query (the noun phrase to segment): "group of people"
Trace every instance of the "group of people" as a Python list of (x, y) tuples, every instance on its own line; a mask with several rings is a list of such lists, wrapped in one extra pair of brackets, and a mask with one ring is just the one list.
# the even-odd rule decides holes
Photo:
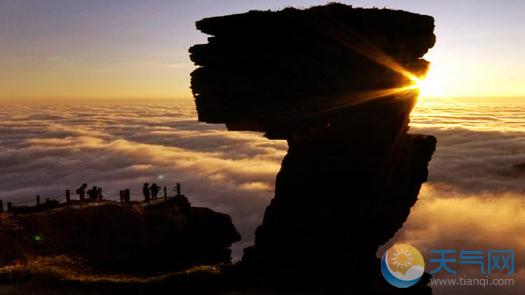
[(159, 193), (161, 189), (162, 188), (155, 183), (152, 183), (151, 185), (148, 183), (144, 183), (143, 188), (143, 193), (145, 201), (149, 201), (151, 199), (157, 199), (158, 197), (158, 193)]
[[(87, 195), (88, 200), (95, 201), (99, 201), (103, 199), (102, 188), (94, 186), (90, 189), (86, 188), (89, 186), (84, 182), (76, 191), (81, 201), (85, 201)], [(155, 183), (150, 184), (148, 183), (144, 183), (143, 189), (144, 201), (148, 201), (152, 199), (157, 199), (160, 191), (162, 188)]]
[(76, 190), (76, 192), (79, 196), (79, 200), (84, 201), (86, 198), (86, 194), (87, 194), (88, 199), (94, 201), (99, 201), (103, 199), (102, 190), (102, 188), (95, 186), (94, 185), (91, 189), (87, 189), (87, 185), (88, 184), (84, 183)]

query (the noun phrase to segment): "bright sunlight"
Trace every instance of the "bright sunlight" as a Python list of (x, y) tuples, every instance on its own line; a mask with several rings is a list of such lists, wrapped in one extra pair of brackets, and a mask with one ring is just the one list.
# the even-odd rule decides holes
[(420, 92), (419, 98), (432, 97), (445, 97), (445, 93), (444, 88), (443, 79), (438, 70), (434, 69), (432, 65), (428, 73), (423, 79), (418, 79), (415, 81), (417, 89), (418, 87)]

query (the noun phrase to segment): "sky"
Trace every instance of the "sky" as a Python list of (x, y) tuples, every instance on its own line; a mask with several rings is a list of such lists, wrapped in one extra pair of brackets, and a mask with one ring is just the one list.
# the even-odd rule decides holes
[[(195, 29), (195, 21), (205, 17), (245, 12), (251, 9), (281, 9), (288, 6), (303, 7), (327, 3), (327, 1), (303, 0), (288, 1), (276, 0), (202, 0), (190, 1), (168, 0), (144, 1), (134, 0), (1, 0), (0, 8), (0, 100), (4, 101), (61, 99), (68, 100), (88, 99), (191, 98), (189, 75), (194, 68), (188, 56), (188, 48), (194, 44), (206, 42), (206, 36)], [(435, 16), (437, 43), (426, 58), (433, 62), (428, 81), (429, 96), (480, 97), (525, 96), (525, 1), (513, 0), (500, 1), (494, 0), (419, 0), (415, 1), (394, 0), (390, 1), (340, 1), (354, 6), (395, 8)]]

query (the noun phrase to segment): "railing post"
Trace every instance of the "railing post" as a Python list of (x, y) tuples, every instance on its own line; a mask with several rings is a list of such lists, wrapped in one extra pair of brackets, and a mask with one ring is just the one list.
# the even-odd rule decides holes
[(40, 207), (41, 203), (40, 201), (40, 197), (38, 194), (36, 197), (36, 206), (39, 207)]
[(181, 185), (182, 184), (178, 183), (176, 185), (176, 190), (177, 194), (175, 195), (180, 196), (181, 194)]
[(66, 203), (69, 203), (70, 201), (70, 190), (68, 190), (70, 189), (66, 190)]
[(167, 200), (167, 188), (165, 185), (163, 188), (164, 196), (164, 200)]
[(123, 204), (124, 202), (124, 191), (122, 190), (119, 191), (120, 203)]
[(125, 192), (125, 203), (130, 203), (130, 189), (126, 189)]

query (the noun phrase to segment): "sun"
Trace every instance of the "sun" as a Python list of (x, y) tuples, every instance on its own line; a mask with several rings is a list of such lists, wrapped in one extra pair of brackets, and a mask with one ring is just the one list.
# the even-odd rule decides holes
[(418, 79), (416, 82), (416, 86), (419, 90), (419, 97), (421, 98), (434, 97), (441, 97), (443, 96), (443, 92), (439, 84), (435, 80), (430, 77), (426, 77), (422, 79)]
[(404, 73), (405, 77), (411, 81), (409, 85), (402, 88), (403, 89), (417, 89), (419, 92), (418, 99), (427, 98), (446, 98), (445, 85), (444, 81), (446, 80), (447, 76), (441, 74), (438, 70), (431, 67), (425, 76), (419, 77), (409, 72)]
[(445, 83), (446, 77), (439, 68), (431, 65), (430, 69), (425, 77), (413, 79), (414, 87), (419, 89), (419, 98), (423, 98), (438, 97), (442, 98), (446, 97), (445, 88)]

